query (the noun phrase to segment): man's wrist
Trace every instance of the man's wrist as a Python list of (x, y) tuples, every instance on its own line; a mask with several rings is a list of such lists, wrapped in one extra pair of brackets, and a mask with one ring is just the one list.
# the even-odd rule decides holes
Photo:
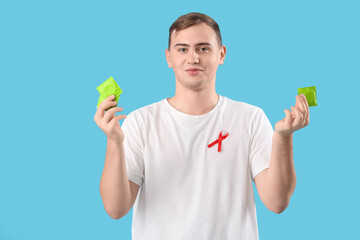
[(280, 138), (284, 140), (288, 140), (292, 139), (293, 135), (293, 132), (286, 133), (284, 132), (280, 132), (274, 131), (274, 136)]
[(107, 142), (111, 143), (112, 144), (122, 144), (123, 142), (123, 138), (122, 140), (118, 138), (115, 138), (107, 137)]

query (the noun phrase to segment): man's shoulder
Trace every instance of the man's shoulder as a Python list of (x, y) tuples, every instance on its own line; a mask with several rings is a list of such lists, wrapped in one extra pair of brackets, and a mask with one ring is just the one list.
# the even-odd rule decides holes
[(164, 99), (160, 100), (136, 109), (130, 112), (128, 115), (129, 116), (137, 118), (141, 117), (142, 118), (148, 115), (154, 114), (158, 111), (160, 110), (161, 106), (163, 103)]
[(234, 100), (224, 96), (225, 100), (226, 99), (228, 107), (229, 110), (233, 112), (237, 112), (242, 114), (246, 113), (251, 115), (254, 114), (259, 111), (263, 111), (261, 110), (263, 109), (255, 105), (241, 101), (237, 100)]

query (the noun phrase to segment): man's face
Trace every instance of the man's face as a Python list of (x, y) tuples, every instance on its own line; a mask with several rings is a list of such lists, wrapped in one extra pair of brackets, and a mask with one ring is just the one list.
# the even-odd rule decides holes
[[(216, 34), (214, 30), (205, 23), (201, 23), (178, 32), (174, 31), (171, 36), (171, 40), (170, 52), (167, 48), (165, 51), (169, 68), (172, 67), (175, 73), (176, 80), (185, 87), (190, 89), (197, 90), (201, 89), (215, 82), (217, 68), (219, 64), (223, 64), (225, 58), (226, 50), (225, 46), (219, 47), (216, 38)], [(196, 68), (200, 71), (190, 71), (191, 68)]]

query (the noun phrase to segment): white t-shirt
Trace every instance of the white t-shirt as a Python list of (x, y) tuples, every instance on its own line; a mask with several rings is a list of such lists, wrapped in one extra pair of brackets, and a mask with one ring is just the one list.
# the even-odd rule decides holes
[[(237, 240), (241, 239), (252, 240), (258, 239), (258, 230), (252, 180), (258, 173), (269, 167), (271, 152), (273, 129), (271, 124), (261, 108), (242, 102), (235, 101), (220, 95), (216, 106), (208, 113), (201, 115), (190, 115), (179, 111), (172, 107), (166, 99), (138, 109), (130, 113), (123, 123), (122, 128), (125, 135), (124, 145), (128, 179), (140, 186), (133, 210), (132, 235), (132, 240)], [(208, 145), (219, 139), (219, 133), (224, 130), (229, 134), (221, 142), (221, 152), (218, 151), (218, 143), (209, 148)]]

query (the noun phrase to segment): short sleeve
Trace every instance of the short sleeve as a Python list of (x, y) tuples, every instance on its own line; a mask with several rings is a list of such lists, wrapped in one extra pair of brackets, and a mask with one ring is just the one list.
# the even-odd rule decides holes
[(139, 119), (136, 118), (135, 114), (131, 113), (127, 115), (127, 118), (125, 118), (121, 127), (125, 137), (123, 142), (127, 169), (128, 179), (141, 187), (143, 183), (144, 179), (144, 172), (143, 149), (143, 142), (140, 134), (141, 130), (139, 127)]
[(255, 114), (252, 121), (250, 129), (251, 134), (250, 143), (250, 150), (249, 163), (252, 179), (254, 179), (257, 174), (269, 167), (270, 163), (272, 144), (272, 140), (274, 131), (272, 126), (269, 120), (262, 109), (260, 108)]

